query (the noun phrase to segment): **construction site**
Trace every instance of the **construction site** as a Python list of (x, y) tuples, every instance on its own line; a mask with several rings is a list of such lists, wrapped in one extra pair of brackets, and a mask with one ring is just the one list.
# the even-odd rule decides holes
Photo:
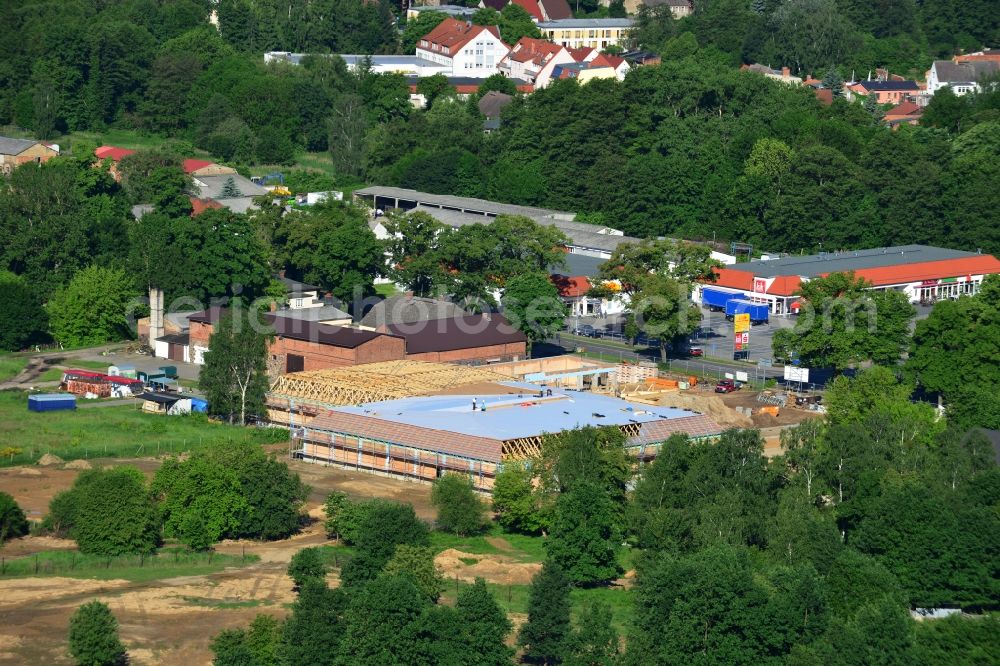
[(290, 427), (293, 458), (415, 479), (431, 481), (449, 471), (469, 474), (477, 488), (488, 492), (501, 466), (537, 457), (545, 437), (579, 427), (619, 427), (626, 436), (628, 450), (641, 460), (654, 457), (660, 444), (677, 432), (697, 438), (715, 438), (723, 428), (710, 417), (687, 407), (656, 407), (639, 405), (617, 397), (623, 385), (656, 375), (655, 367), (600, 365), (573, 356), (477, 367), (413, 361), (397, 361), (283, 375), (273, 385), (267, 399), (270, 422)]

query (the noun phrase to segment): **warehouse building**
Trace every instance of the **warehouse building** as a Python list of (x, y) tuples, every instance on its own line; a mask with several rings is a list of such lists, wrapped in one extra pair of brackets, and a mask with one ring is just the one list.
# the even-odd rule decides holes
[(768, 305), (771, 313), (777, 315), (794, 314), (799, 308), (798, 290), (803, 282), (834, 273), (854, 271), (855, 275), (871, 282), (874, 290), (894, 290), (905, 294), (911, 303), (929, 304), (941, 300), (977, 293), (985, 276), (1000, 273), (1000, 260), (991, 255), (922, 245), (907, 245), (864, 250), (833, 252), (758, 260), (716, 270), (717, 282), (698, 286), (693, 296), (695, 301), (709, 307), (719, 307), (728, 300), (735, 298)]

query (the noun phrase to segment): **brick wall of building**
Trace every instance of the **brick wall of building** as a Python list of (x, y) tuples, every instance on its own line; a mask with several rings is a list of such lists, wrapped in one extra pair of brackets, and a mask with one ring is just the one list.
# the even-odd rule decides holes
[(448, 362), (453, 363), (494, 361), (498, 359), (503, 361), (518, 360), (526, 357), (526, 343), (513, 343), (439, 352), (430, 352), (406, 355), (406, 360), (412, 360), (430, 362)]
[(316, 370), (360, 364), (402, 359), (404, 355), (402, 339), (388, 336), (381, 336), (354, 348), (346, 348), (287, 338), (275, 339), (269, 350), (273, 360), (276, 360), (283, 371), (286, 366), (288, 353), (304, 357), (304, 371)]

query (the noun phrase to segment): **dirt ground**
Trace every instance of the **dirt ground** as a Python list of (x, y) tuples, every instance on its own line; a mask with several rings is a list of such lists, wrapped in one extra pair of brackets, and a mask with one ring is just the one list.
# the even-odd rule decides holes
[[(47, 577), (0, 580), (0, 664), (72, 663), (65, 644), (70, 614), (81, 604), (96, 598), (107, 602), (120, 622), (122, 639), (134, 664), (208, 664), (211, 660), (210, 641), (220, 630), (245, 626), (260, 612), (285, 617), (294, 598), (291, 581), (284, 572), (293, 554), (301, 548), (329, 543), (322, 529), (322, 500), (336, 488), (355, 498), (384, 497), (412, 503), (418, 515), (427, 521), (434, 517), (429, 486), (365, 473), (292, 461), (290, 466), (313, 488), (304, 508), (315, 521), (299, 534), (282, 542), (223, 542), (215, 548), (219, 552), (237, 555), (244, 551), (259, 556), (260, 561), (248, 567), (228, 569), (214, 574), (140, 582)], [(53, 495), (70, 487), (79, 471), (60, 465), (0, 469), (0, 488), (12, 495), (32, 519), (42, 518)], [(22, 557), (38, 552), (76, 547), (72, 541), (47, 537), (27, 537), (9, 542), (0, 551), (3, 557)], [(162, 461), (148, 458), (90, 460), (93, 466), (130, 464), (151, 477)], [(485, 563), (478, 575), (484, 575), (490, 563)], [(330, 584), (338, 583), (334, 574)]]

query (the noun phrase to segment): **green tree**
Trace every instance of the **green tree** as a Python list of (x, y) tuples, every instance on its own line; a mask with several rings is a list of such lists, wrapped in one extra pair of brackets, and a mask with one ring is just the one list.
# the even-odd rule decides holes
[(223, 186), (220, 195), (221, 198), (235, 198), (243, 196), (242, 193), (232, 177), (228, 177)]
[(152, 552), (159, 543), (160, 520), (153, 498), (142, 474), (136, 468), (122, 467), (84, 471), (78, 476), (70, 490), (56, 496), (50, 504), (51, 522), (59, 529), (67, 530), (76, 541), (81, 552), (108, 556)]
[(437, 525), (442, 530), (465, 536), (483, 531), (488, 524), (486, 504), (477, 495), (472, 482), (467, 476), (458, 474), (446, 474), (435, 481), (432, 488), (431, 501), (437, 509)]
[(378, 576), (391, 558), (399, 545), (430, 546), (429, 531), (426, 523), (418, 519), (411, 505), (385, 501), (371, 501), (358, 517), (355, 525), (348, 529), (342, 528), (346, 536), (350, 534), (350, 541), (355, 547), (355, 554), (341, 570), (341, 581), (347, 586), (363, 584)]
[(80, 271), (66, 286), (55, 293), (47, 305), (50, 327), (54, 338), (62, 344), (72, 346), (90, 346), (129, 338), (132, 334), (128, 320), (131, 303), (138, 295), (133, 278), (122, 270), (92, 266)]
[(415, 49), (419, 40), (430, 32), (448, 17), (446, 13), (435, 11), (424, 11), (417, 14), (415, 18), (407, 20), (401, 37), (400, 48), (403, 53), (412, 53)]
[(327, 498), (324, 503), (324, 512), (326, 517), (325, 524), (325, 528), (327, 536), (339, 540), (341, 537), (341, 521), (345, 508), (349, 502), (347, 494), (339, 491), (333, 491)]
[(209, 342), (209, 349), (204, 355), (204, 366), (199, 376), (199, 387), (205, 394), (208, 400), (210, 413), (224, 418), (230, 422), (245, 425), (250, 417), (257, 417), (264, 414), (264, 397), (269, 385), (267, 375), (267, 351), (269, 332), (254, 312), (248, 313), (241, 309), (230, 309), (215, 324)]
[(291, 557), (287, 572), (292, 579), (296, 588), (302, 588), (308, 580), (315, 579), (323, 580), (326, 575), (326, 566), (318, 548), (312, 547), (299, 550)]
[(282, 664), (314, 664), (318, 666), (333, 666), (336, 662), (345, 627), (343, 616), (349, 600), (346, 594), (340, 589), (330, 590), (324, 580), (310, 579), (300, 588), (298, 597), (292, 606), (290, 615), (282, 627), (280, 644), (276, 650)]
[(418, 648), (415, 641), (414, 630), (429, 602), (426, 596), (407, 578), (399, 576), (381, 576), (369, 583), (354, 596), (344, 616), (346, 624), (342, 642), (341, 657), (344, 662), (355, 664), (390, 665), (414, 662), (413, 655)]
[(396, 283), (404, 286), (413, 291), (416, 296), (426, 297), (432, 295), (437, 287), (442, 284), (444, 278), (443, 267), (444, 262), (438, 251), (440, 235), (447, 233), (447, 228), (427, 213), (421, 212), (414, 212), (404, 215), (392, 213), (383, 219), (388, 236), (385, 242), (388, 259), (388, 276)]
[(831, 90), (834, 97), (843, 97), (843, 80), (835, 66), (830, 66), (827, 70), (822, 80), (822, 84), (823, 88)]
[(698, 307), (690, 302), (690, 285), (683, 281), (663, 275), (652, 275), (642, 281), (642, 285), (639, 291), (633, 295), (632, 310), (641, 329), (649, 336), (654, 336), (659, 340), (660, 362), (666, 362), (668, 350), (676, 338), (687, 336), (700, 326), (701, 315)]
[(942, 301), (936, 304), (928, 317), (917, 322), (906, 366), (909, 375), (915, 378), (918, 385), (929, 392), (940, 394), (946, 404), (948, 419), (963, 428), (976, 427), (1000, 428), (1000, 415), (994, 407), (995, 401), (990, 398), (990, 369), (1000, 350), (1000, 344), (994, 336), (1000, 334), (1000, 279), (990, 275), (983, 282), (977, 295), (953, 301)]
[(620, 640), (617, 632), (612, 625), (613, 613), (610, 605), (603, 602), (594, 602), (584, 608), (577, 627), (573, 631), (569, 639), (570, 652), (562, 663), (567, 666), (615, 666), (618, 662), (620, 650)]
[(454, 90), (448, 81), (448, 78), (442, 74), (434, 74), (432, 76), (421, 78), (417, 85), (417, 93), (421, 95), (426, 99), (425, 108), (429, 109), (433, 107), (435, 102), (438, 98), (454, 94)]
[(221, 632), (212, 639), (211, 647), (215, 656), (213, 662), (214, 666), (244, 666), (249, 663), (258, 666), (278, 666), (278, 651), (281, 638), (282, 626), (272, 615), (258, 614), (251, 623), (248, 629), (229, 629)]
[(8, 538), (16, 538), (27, 534), (29, 526), (23, 511), (11, 495), (5, 492), (0, 492), (0, 545), (1, 547)]
[(332, 106), (328, 124), (329, 131), (328, 146), (336, 173), (346, 176), (358, 177), (362, 174), (365, 161), (365, 136), (368, 125), (368, 112), (363, 98), (358, 94), (346, 93), (337, 97)]
[(541, 532), (545, 526), (538, 500), (534, 492), (533, 473), (527, 466), (508, 464), (496, 475), (492, 495), (492, 507), (498, 523), (507, 531), (534, 534)]
[(401, 544), (396, 547), (394, 554), (383, 569), (383, 573), (388, 576), (408, 578), (431, 602), (436, 602), (444, 589), (444, 580), (441, 572), (434, 562), (434, 552), (428, 547)]
[(568, 641), (571, 634), (570, 613), (570, 582), (563, 572), (553, 563), (547, 560), (539, 573), (534, 576), (529, 594), (527, 622), (521, 627), (518, 636), (518, 645), (524, 648), (523, 659), (530, 663), (557, 664), (562, 662), (568, 651)]
[(559, 290), (545, 273), (534, 272), (513, 276), (506, 284), (503, 296), (504, 312), (513, 325), (527, 336), (530, 345), (547, 339), (563, 328), (565, 320), (569, 312), (568, 307), (559, 299)]
[(222, 538), (250, 538), (271, 540), (285, 538), (298, 530), (300, 522), (299, 508), (310, 490), (285, 464), (266, 454), (257, 444), (239, 444), (197, 453), (182, 462), (172, 458), (163, 464), (154, 478), (153, 489), (161, 499), (165, 533), (180, 540), (194, 549), (203, 550)]
[(7, 271), (0, 271), (0, 310), (8, 314), (0, 322), (0, 350), (13, 351), (22, 349), (30, 343), (40, 341), (47, 328), (47, 314), (36, 294), (29, 289), (24, 279)]
[(506, 614), (489, 591), (483, 578), (476, 578), (473, 585), (465, 586), (459, 591), (455, 607), (468, 633), (468, 645), (470, 653), (475, 655), (479, 663), (485, 666), (498, 666), (510, 664), (514, 651), (506, 645), (505, 641), (512, 629), (512, 625)]
[(916, 312), (902, 293), (892, 291), (870, 292), (868, 282), (849, 273), (835, 273), (826, 277), (816, 278), (803, 283), (799, 292), (803, 298), (803, 305), (794, 327), (776, 333), (773, 339), (774, 352), (778, 356), (785, 347), (793, 350), (805, 365), (812, 367), (830, 367), (839, 372), (865, 361), (871, 361), (881, 364), (894, 364), (898, 361), (908, 340), (909, 323)]
[(558, 495), (549, 536), (545, 544), (548, 560), (560, 568), (571, 581), (578, 584), (590, 585), (607, 582), (617, 577), (622, 570), (616, 558), (618, 546), (621, 542), (618, 509), (598, 483), (582, 480)]
[(127, 653), (118, 636), (118, 622), (105, 602), (92, 601), (79, 607), (70, 618), (69, 629), (69, 648), (72, 656), (80, 666), (112, 666), (128, 664)]
[(509, 3), (500, 11), (499, 22), (499, 28), (501, 39), (508, 44), (514, 45), (523, 37), (542, 38), (541, 33), (530, 14), (522, 7), (513, 3)]

